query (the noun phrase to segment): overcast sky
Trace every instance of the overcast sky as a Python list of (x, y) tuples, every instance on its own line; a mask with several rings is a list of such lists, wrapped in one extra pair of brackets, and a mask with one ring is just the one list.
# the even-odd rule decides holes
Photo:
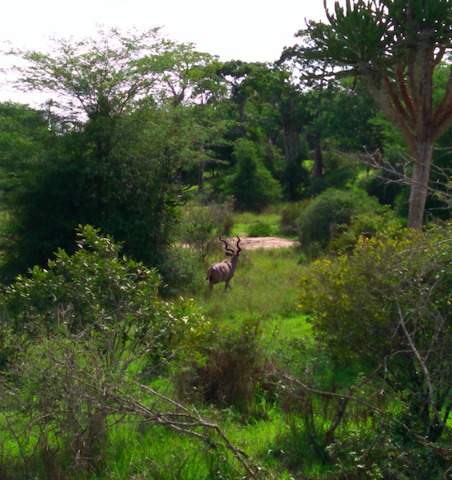
[[(94, 34), (100, 26), (145, 29), (157, 26), (163, 27), (164, 35), (175, 40), (195, 43), (199, 50), (220, 56), (222, 60), (237, 59), (252, 61), (272, 61), (277, 59), (283, 47), (293, 44), (295, 32), (304, 26), (306, 19), (319, 19), (323, 17), (323, 0), (155, 0), (3, 0), (0, 21), (0, 42), (8, 41), (17, 47), (46, 49), (49, 37), (85, 36)], [(1, 82), (0, 89), (0, 100), (20, 98)]]

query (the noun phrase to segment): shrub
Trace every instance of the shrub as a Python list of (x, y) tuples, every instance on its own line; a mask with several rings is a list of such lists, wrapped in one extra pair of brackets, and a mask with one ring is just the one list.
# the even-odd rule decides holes
[(353, 216), (361, 213), (378, 211), (379, 207), (378, 202), (370, 197), (363, 191), (345, 191), (330, 189), (322, 193), (311, 202), (301, 214), (299, 221), (299, 229), (300, 241), (303, 247), (309, 247), (311, 244), (318, 243), (321, 248), (325, 247), (341, 226), (345, 224), (349, 224)]
[[(173, 297), (178, 294), (189, 293), (198, 293), (206, 284), (206, 266), (200, 257), (199, 253), (189, 248), (172, 246), (174, 247), (168, 249), (159, 267), (159, 272), (161, 273), (164, 282), (160, 289), (162, 294), (166, 297)], [(212, 248), (209, 244), (209, 250), (214, 247), (212, 240)]]
[[(450, 266), (452, 254), (450, 242), (451, 224), (430, 229), (427, 233), (404, 231), (390, 238), (381, 233), (370, 239), (361, 237), (351, 255), (317, 261), (307, 268), (302, 276), (302, 291), (301, 304), (304, 311), (311, 314), (313, 325), (319, 339), (329, 350), (337, 363), (354, 365), (363, 371), (374, 369), (381, 373), (379, 388), (392, 393), (398, 403), (401, 420), (407, 427), (401, 430), (413, 440), (418, 434), (436, 442), (445, 431), (448, 418), (444, 388), (452, 374), (451, 357), (442, 353), (452, 351), (452, 331), (450, 327), (452, 280)], [(446, 415), (439, 413), (444, 409)]]
[(178, 351), (190, 351), (209, 324), (196, 310), (193, 301), (181, 300), (171, 302), (163, 301), (158, 295), (160, 280), (155, 270), (149, 270), (140, 263), (120, 256), (119, 247), (108, 237), (102, 237), (95, 228), (87, 226), (80, 229), (77, 253), (70, 255), (60, 250), (45, 270), (36, 266), (28, 276), (21, 276), (0, 295), (0, 331), (7, 333), (0, 344), (4, 375), (0, 379), (0, 404), (4, 409), (0, 418), (1, 427), (9, 429), (10, 443), (20, 450), (24, 468), (31, 462), (37, 464), (31, 470), (34, 476), (38, 467), (44, 471), (41, 478), (83, 478), (81, 470), (95, 470), (102, 464), (109, 416), (121, 410), (122, 401), (128, 398), (130, 379), (135, 381), (138, 375), (162, 375), (162, 370)]
[(336, 252), (342, 253), (351, 252), (361, 237), (371, 238), (380, 233), (384, 232), (386, 236), (391, 237), (397, 236), (403, 226), (402, 220), (394, 214), (392, 210), (388, 208), (383, 208), (379, 214), (373, 212), (365, 213), (361, 213), (352, 217), (350, 221), (350, 225), (346, 225), (342, 226), (343, 231), (331, 240), (329, 244), (329, 249)]
[(258, 322), (247, 322), (238, 330), (229, 330), (224, 329), (212, 330), (210, 337), (201, 344), (195, 355), (191, 352), (192, 358), (179, 374), (177, 382), (180, 393), (187, 397), (223, 407), (233, 406), (243, 413), (250, 414), (260, 386), (264, 378), (264, 363), (263, 354), (258, 342)]
[(249, 236), (254, 237), (266, 236), (270, 236), (273, 234), (273, 230), (272, 225), (262, 221), (258, 221), (250, 225), (248, 232)]
[(314, 195), (317, 195), (328, 189), (334, 188), (337, 189), (343, 189), (349, 186), (357, 175), (358, 167), (357, 161), (352, 159), (348, 156), (331, 152), (327, 152), (324, 157), (325, 173), (322, 177), (315, 177), (311, 178), (311, 190)]
[(283, 234), (288, 235), (297, 235), (298, 233), (299, 219), (302, 212), (307, 206), (309, 203), (309, 201), (305, 200), (306, 201), (289, 203), (282, 209), (280, 223), (280, 229)]
[(21, 461), (23, 465), (16, 465), (15, 469), (24, 468), (33, 463), (32, 472), (26, 472), (34, 475), (41, 470), (42, 478), (80, 478), (88, 470), (98, 470), (102, 464), (107, 436), (107, 417), (112, 405), (107, 393), (111, 385), (119, 384), (117, 378), (118, 371), (111, 368), (99, 354), (96, 345), (78, 341), (67, 337), (52, 337), (30, 346), (20, 354), (10, 372), (16, 381), (8, 384), (1, 392), (2, 405), (9, 420), (2, 419), (2, 430), (7, 434), (11, 435), (23, 450)]
[(376, 172), (372, 172), (361, 179), (358, 183), (360, 187), (366, 191), (368, 195), (376, 197), (381, 204), (388, 205), (394, 205), (397, 195), (405, 188), (396, 181), (390, 182), (379, 176)]
[(24, 341), (59, 332), (63, 330), (84, 338), (94, 335), (99, 343), (99, 350), (114, 359), (119, 357), (126, 351), (136, 354), (147, 352), (150, 360), (159, 361), (169, 355), (173, 346), (183, 337), (183, 330), (189, 331), (197, 321), (197, 315), (191, 313), (191, 306), (174, 302), (163, 302), (158, 295), (160, 279), (155, 270), (150, 270), (140, 263), (120, 256), (119, 248), (110, 237), (102, 237), (95, 228), (87, 226), (80, 229), (77, 252), (71, 256), (61, 250), (57, 252), (55, 260), (49, 261), (48, 268), (34, 267), (29, 276), (19, 276), (14, 284), (8, 287), (0, 298), (0, 321)]
[(216, 244), (218, 236), (229, 234), (233, 224), (233, 211), (232, 202), (226, 202), (222, 204), (212, 203), (205, 205), (187, 204), (182, 211), (179, 228), (179, 235), (180, 241), (196, 251), (200, 258), (204, 260)]
[(281, 197), (281, 191), (279, 183), (275, 180), (261, 162), (258, 150), (255, 144), (249, 140), (245, 139), (239, 139), (234, 146), (234, 157), (236, 161), (235, 171), (230, 176), (225, 179), (225, 189), (227, 193), (233, 195), (236, 201), (236, 207), (240, 209), (261, 210)]

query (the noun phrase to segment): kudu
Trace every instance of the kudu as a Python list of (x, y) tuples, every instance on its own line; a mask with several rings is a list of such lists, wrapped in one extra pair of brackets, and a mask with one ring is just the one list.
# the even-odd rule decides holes
[(229, 284), (235, 272), (241, 250), (240, 245), (241, 240), (239, 236), (237, 236), (237, 242), (235, 251), (229, 246), (226, 240), (224, 240), (220, 237), (219, 239), (224, 245), (225, 254), (231, 258), (214, 264), (208, 269), (207, 275), (207, 279), (209, 282), (209, 291), (212, 291), (214, 285), (218, 283), (225, 282), (225, 290), (231, 288)]

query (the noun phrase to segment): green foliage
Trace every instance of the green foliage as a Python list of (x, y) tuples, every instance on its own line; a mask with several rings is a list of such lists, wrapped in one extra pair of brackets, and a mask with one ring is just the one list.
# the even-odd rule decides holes
[(191, 361), (184, 358), (184, 367), (178, 376), (177, 380), (179, 391), (186, 397), (223, 407), (233, 406), (245, 414), (250, 414), (255, 406), (256, 396), (265, 377), (265, 364), (263, 354), (258, 341), (259, 331), (259, 322), (245, 322), (238, 330), (229, 328), (214, 328), (197, 351), (190, 352)]
[(255, 231), (256, 225), (264, 224), (263, 228), (259, 226), (257, 228), (262, 228), (269, 232), (267, 235), (280, 235), (279, 223), (280, 217), (278, 206), (276, 209), (271, 207), (259, 213), (253, 212), (236, 212), (234, 215), (234, 225), (231, 233), (234, 235), (245, 236), (253, 236), (252, 232)]
[(8, 279), (36, 264), (43, 265), (59, 247), (71, 251), (74, 241), (74, 232), (77, 224), (91, 224), (114, 236), (116, 240), (123, 242), (126, 253), (151, 265), (158, 265), (169, 242), (169, 235), (176, 218), (175, 206), (180, 196), (180, 186), (176, 178), (186, 137), (182, 135), (174, 137), (177, 120), (174, 112), (150, 109), (134, 113), (116, 124), (115, 146), (105, 155), (100, 156), (95, 146), (97, 141), (107, 135), (102, 124), (97, 121), (87, 125), (86, 131), (59, 138), (54, 148), (20, 173), (20, 186), (5, 199), (11, 216), (3, 242), (5, 261), (3, 272)]
[(183, 340), (183, 332), (194, 328), (196, 315), (192, 314), (190, 304), (164, 302), (157, 297), (160, 280), (156, 272), (133, 260), (120, 256), (118, 246), (108, 237), (101, 237), (93, 227), (85, 226), (79, 232), (78, 249), (75, 254), (69, 255), (62, 250), (57, 252), (55, 260), (49, 261), (48, 268), (34, 267), (28, 276), (19, 276), (13, 284), (7, 287), (0, 300), (0, 307), (2, 324), (12, 329), (22, 343), (41, 336), (64, 331), (86, 338), (94, 336), (99, 343), (99, 349), (115, 361), (127, 353), (135, 355), (146, 352), (149, 359), (158, 363), (170, 354), (175, 343)]
[(272, 225), (261, 221), (258, 221), (258, 222), (251, 224), (249, 229), (248, 230), (248, 234), (252, 237), (260, 237), (271, 236), (273, 232), (273, 230)]
[[(162, 38), (157, 27), (143, 32), (123, 32), (113, 28), (106, 31), (100, 30), (95, 38), (71, 39), (59, 39), (54, 41), (54, 49), (50, 53), (30, 50), (13, 52), (27, 61), (20, 70), (22, 83), (30, 89), (50, 91), (57, 94), (54, 103), (61, 102), (73, 112), (86, 114), (91, 120), (95, 118), (112, 118), (121, 115), (123, 111), (128, 110), (142, 98), (150, 94), (156, 83), (162, 76), (162, 59), (166, 59), (166, 55), (175, 56), (177, 51), (176, 45)], [(172, 62), (167, 60), (167, 67), (173, 67)]]
[(347, 155), (343, 155), (330, 152), (325, 152), (324, 158), (325, 172), (324, 176), (311, 178), (311, 189), (313, 194), (317, 195), (329, 188), (345, 189), (348, 188), (356, 177), (358, 172), (359, 164)]
[(48, 129), (43, 113), (32, 109), (26, 106), (7, 102), (8, 103), (0, 103), (0, 167), (4, 181), (9, 180), (4, 186), (11, 188), (10, 182), (14, 182), (14, 178), (20, 171), (20, 169), (26, 167), (27, 163), (35, 161), (41, 157), (45, 149), (47, 148), (52, 136)]
[(206, 205), (186, 204), (182, 210), (179, 228), (179, 237), (181, 242), (193, 249), (198, 253), (202, 260), (211, 252), (213, 247), (216, 243), (219, 236), (229, 235), (233, 224), (233, 215), (231, 202), (227, 202), (223, 204), (210, 203)]
[(377, 198), (382, 205), (394, 205), (397, 197), (403, 188), (397, 182), (388, 182), (388, 179), (383, 178), (376, 172), (372, 172), (371, 174), (364, 176), (358, 183), (359, 187), (366, 191), (369, 195)]
[(400, 232), (403, 226), (402, 220), (395, 215), (391, 209), (382, 209), (377, 213), (373, 212), (361, 213), (353, 216), (350, 221), (350, 225), (346, 225), (340, 226), (335, 236), (331, 240), (328, 246), (330, 251), (342, 253), (351, 252), (361, 237), (370, 238), (383, 233), (389, 237), (396, 237)]
[(329, 189), (324, 192), (314, 199), (303, 211), (299, 219), (299, 232), (301, 244), (305, 248), (309, 248), (317, 243), (320, 247), (325, 247), (341, 226), (349, 224), (353, 216), (360, 213), (371, 212), (378, 212), (379, 208), (378, 202), (370, 197), (363, 191), (355, 190), (344, 191), (333, 189)]
[(310, 202), (306, 200), (301, 202), (288, 203), (282, 210), (280, 224), (280, 228), (282, 233), (286, 235), (297, 235), (298, 231), (299, 222), (298, 221), (301, 215), (302, 211), (306, 208), (309, 203)]
[(204, 288), (206, 280), (206, 266), (204, 261), (200, 258), (199, 253), (190, 248), (173, 246), (166, 251), (164, 256), (159, 265), (159, 272), (165, 280), (160, 290), (163, 296), (171, 298), (177, 295), (184, 294), (195, 294)]
[[(389, 428), (380, 425), (377, 429), (361, 429), (361, 431), (351, 431), (337, 439), (328, 450), (335, 459), (335, 478), (358, 478), (368, 480), (379, 480), (389, 478), (396, 478), (400, 480), (422, 480), (426, 478), (434, 480), (442, 480), (447, 469), (448, 461), (435, 451), (420, 445), (404, 445), (399, 435)], [(372, 449), (369, 453), (369, 445), (372, 445)]]
[(15, 465), (12, 473), (17, 475), (20, 471), (25, 477), (31, 474), (39, 474), (39, 478), (62, 476), (70, 478), (86, 478), (86, 472), (101, 469), (106, 446), (107, 416), (112, 403), (108, 399), (107, 391), (114, 384), (120, 384), (117, 370), (112, 368), (99, 353), (96, 345), (61, 337), (50, 337), (26, 348), (19, 356), (9, 372), (17, 379), (14, 383), (7, 384), (5, 389), (1, 392), (4, 416), (1, 420), (3, 432), (17, 440), (22, 453), (21, 464)]
[[(363, 237), (359, 240), (351, 256), (339, 256), (336, 260), (322, 259), (310, 265), (302, 276), (301, 286), (302, 290), (301, 307), (313, 315), (313, 325), (321, 342), (326, 346), (338, 363), (356, 365), (363, 370), (384, 368), (387, 381), (397, 399), (404, 407), (405, 413), (400, 415), (408, 426), (404, 433), (414, 439), (417, 431), (436, 442), (444, 433), (451, 401), (444, 396), (444, 382), (452, 373), (450, 357), (441, 353), (452, 349), (452, 332), (450, 327), (451, 277), (450, 224), (421, 233), (403, 231), (394, 236), (379, 234), (370, 239)], [(419, 352), (432, 352), (420, 362)]]
[(236, 142), (234, 149), (234, 156), (237, 163), (234, 173), (225, 180), (225, 188), (227, 193), (233, 195), (235, 199), (237, 208), (241, 209), (260, 210), (278, 199), (280, 195), (280, 188), (278, 182), (272, 177), (270, 173), (261, 163), (259, 157), (258, 150), (254, 143), (246, 139), (242, 139)]

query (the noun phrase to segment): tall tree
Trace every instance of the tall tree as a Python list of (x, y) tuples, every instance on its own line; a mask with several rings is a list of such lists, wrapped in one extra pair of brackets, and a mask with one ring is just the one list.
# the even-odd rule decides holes
[(331, 13), (324, 0), (328, 23), (309, 21), (306, 31), (300, 32), (301, 37), (308, 34), (310, 42), (300, 49), (305, 57), (323, 61), (332, 67), (331, 74), (358, 75), (362, 78), (369, 92), (385, 115), (400, 129), (413, 159), (409, 206), (409, 225), (420, 230), (422, 226), (432, 161), (434, 142), (452, 125), (452, 66), (449, 70), (449, 80), (442, 98), (434, 102), (433, 76), (436, 69), (452, 50), (452, 3), (448, 0), (346, 0), (344, 7), (337, 0)]
[[(246, 63), (238, 61), (226, 63), (220, 72), (230, 83), (232, 100), (237, 104), (239, 113), (239, 123), (242, 135), (258, 130), (265, 133), (270, 144), (279, 143), (282, 148), (285, 163), (281, 178), (286, 196), (291, 200), (297, 199), (300, 194), (300, 186), (307, 176), (302, 166), (303, 148), (301, 137), (307, 114), (301, 91), (289, 81), (290, 74), (285, 68), (259, 63)], [(249, 115), (254, 110), (256, 115)]]
[[(179, 176), (184, 157), (193, 147), (192, 133), (187, 120), (166, 96), (161, 59), (174, 45), (161, 39), (157, 30), (125, 36), (115, 30), (101, 34), (98, 38), (72, 42), (61, 40), (53, 53), (21, 52), (28, 62), (22, 71), (22, 85), (26, 88), (49, 91), (63, 119), (77, 124), (77, 128), (70, 128), (51, 135), (52, 144), (19, 172), (20, 178), (16, 190), (5, 200), (11, 212), (6, 264), (5, 275), (10, 276), (35, 264), (43, 264), (58, 247), (72, 248), (76, 224), (93, 224), (123, 242), (126, 253), (153, 265), (159, 265), (169, 241), (169, 230), (175, 218), (174, 204), (179, 201), (180, 189)], [(45, 133), (49, 134), (44, 120)]]

